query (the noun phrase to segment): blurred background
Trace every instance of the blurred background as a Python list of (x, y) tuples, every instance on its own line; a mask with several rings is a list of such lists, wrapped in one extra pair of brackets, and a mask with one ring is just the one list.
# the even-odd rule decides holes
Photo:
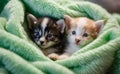
[(108, 12), (113, 13), (120, 13), (120, 0), (88, 0), (86, 1), (91, 1), (92, 2), (100, 5), (104, 8), (107, 9)]
[[(101, 5), (103, 8), (107, 9), (109, 13), (110, 12), (110, 13), (120, 13), (120, 0), (85, 0), (85, 1), (89, 1)], [(2, 11), (3, 7), (9, 0), (4, 0), (4, 4), (2, 0), (0, 0), (0, 13)], [(77, 1), (77, 0), (76, 1)], [(79, 1), (79, 0), (78, 0)]]

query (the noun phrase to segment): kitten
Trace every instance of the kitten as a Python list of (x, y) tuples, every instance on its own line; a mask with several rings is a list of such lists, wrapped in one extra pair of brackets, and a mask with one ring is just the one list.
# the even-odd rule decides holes
[(67, 36), (68, 44), (64, 52), (65, 53), (57, 57), (59, 58), (56, 59), (63, 59), (67, 58), (75, 52), (79, 50), (80, 45), (87, 41), (91, 39), (95, 39), (98, 35), (104, 23), (104, 21), (102, 20), (94, 21), (85, 17), (83, 17), (73, 18), (67, 15), (64, 15), (64, 19), (66, 26)]
[[(27, 17), (28, 22), (30, 31), (30, 34), (33, 40), (36, 44), (42, 48), (43, 53), (47, 56), (48, 56), (53, 53), (55, 53), (59, 54), (63, 52), (64, 44), (63, 44), (65, 36), (65, 30), (64, 32), (65, 28), (65, 24), (63, 24), (64, 20), (58, 20), (53, 18), (45, 17), (41, 18), (37, 18), (33, 15), (32, 14), (28, 14)], [(54, 57), (55, 56), (50, 56), (50, 58)]]

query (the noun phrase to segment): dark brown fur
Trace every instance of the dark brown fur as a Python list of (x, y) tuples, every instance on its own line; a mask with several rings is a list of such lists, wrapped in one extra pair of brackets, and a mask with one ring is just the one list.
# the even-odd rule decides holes
[[(62, 25), (64, 25), (62, 21), (58, 22), (59, 20), (53, 18), (45, 17), (41, 18), (37, 18), (31, 14), (30, 13), (27, 17), (29, 25), (30, 34), (33, 40), (36, 44), (42, 48), (43, 53), (47, 56), (48, 56), (53, 53), (59, 54), (58, 55), (63, 53), (64, 52), (64, 48), (66, 43), (65, 41), (66, 37), (65, 32), (62, 32), (63, 28), (66, 28)], [(47, 46), (49, 42), (54, 42), (55, 44), (44, 48), (44, 46)], [(41, 39), (45, 42), (43, 43), (40, 44), (41, 40)], [(54, 59), (53, 58), (54, 56), (52, 56), (48, 58)], [(45, 25), (43, 25), (43, 22), (45, 22)], [(44, 19), (48, 19), (47, 21)], [(36, 32), (37, 29), (37, 34)], [(44, 27), (46, 28), (43, 28)]]

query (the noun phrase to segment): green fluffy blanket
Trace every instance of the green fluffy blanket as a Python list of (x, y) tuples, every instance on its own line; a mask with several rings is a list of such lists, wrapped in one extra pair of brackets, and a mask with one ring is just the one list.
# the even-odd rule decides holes
[[(0, 13), (1, 11), (0, 18), (0, 74), (109, 74), (119, 74), (120, 72), (120, 56), (120, 27), (117, 20), (119, 20), (120, 18), (117, 19), (105, 10), (99, 6), (92, 3), (86, 1), (74, 0), (0, 0)], [(106, 22), (97, 39), (96, 39), (92, 42), (80, 50), (76, 52), (70, 57), (66, 59), (63, 60), (53, 61), (44, 56), (43, 54), (37, 46), (30, 40), (28, 35), (27, 32), (27, 25), (25, 25), (25, 13), (27, 12), (32, 13), (38, 17), (43, 16), (48, 16), (58, 18), (58, 19), (63, 18), (64, 13), (74, 17), (79, 17), (83, 16), (96, 20), (102, 19), (106, 20)]]

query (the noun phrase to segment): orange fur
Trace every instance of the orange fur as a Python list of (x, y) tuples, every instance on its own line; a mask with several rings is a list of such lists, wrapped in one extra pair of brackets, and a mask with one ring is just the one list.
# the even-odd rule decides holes
[(63, 54), (61, 55), (52, 54), (48, 57), (52, 57), (56, 60), (60, 59), (59, 60), (67, 58), (72, 54), (78, 50), (81, 49), (77, 47), (79, 46), (86, 41), (91, 39), (95, 39), (97, 36), (103, 24), (103, 20), (95, 21), (92, 20), (85, 17), (83, 17), (73, 18), (67, 15), (64, 15), (64, 20), (66, 27), (68, 44)]

